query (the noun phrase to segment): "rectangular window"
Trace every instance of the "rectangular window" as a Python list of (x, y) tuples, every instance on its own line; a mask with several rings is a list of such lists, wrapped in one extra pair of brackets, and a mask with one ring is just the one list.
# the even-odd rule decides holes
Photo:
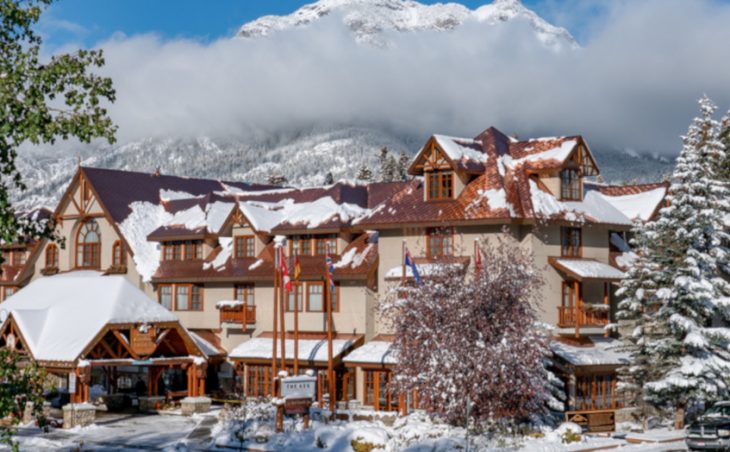
[(311, 246), (311, 241), (309, 237), (293, 236), (290, 240), (290, 252), (291, 256), (302, 255), (302, 256), (311, 255), (312, 251)]
[(235, 288), (235, 297), (237, 301), (245, 302), (247, 306), (255, 306), (254, 289), (254, 284), (246, 284), (244, 285), (237, 285)]
[(24, 250), (21, 250), (17, 249), (12, 252), (12, 265), (15, 266), (22, 266), (25, 264), (26, 260), (26, 254)]
[(235, 237), (234, 248), (234, 258), (250, 258), (255, 257), (255, 253), (254, 236), (250, 235), (246, 236), (239, 236)]
[(365, 380), (364, 395), (364, 404), (368, 406), (373, 406), (375, 399), (375, 371), (370, 371), (366, 370), (364, 373)]
[(566, 257), (582, 257), (582, 245), (581, 230), (580, 228), (566, 227), (561, 227), (561, 256)]
[(15, 287), (5, 287), (4, 290), (5, 290), (4, 299), (6, 299), (12, 296), (15, 292)]
[(337, 254), (337, 240), (335, 236), (329, 236), (327, 237), (317, 238), (315, 242), (315, 255), (321, 256), (326, 255), (329, 250), (329, 254)]
[(453, 196), (453, 173), (450, 171), (435, 171), (426, 173), (427, 191), (429, 201), (430, 200), (451, 199)]
[(191, 310), (196, 311), (203, 311), (203, 291), (201, 286), (197, 285), (193, 285), (191, 288), (191, 295), (190, 299), (191, 303)]
[(164, 244), (163, 247), (163, 260), (167, 261), (171, 261), (173, 257), (173, 246), (169, 244)]
[(189, 297), (190, 299), (190, 286), (184, 285), (177, 285), (176, 288), (176, 310), (185, 311), (190, 310)]
[(428, 257), (435, 257), (452, 256), (454, 255), (453, 234), (453, 228), (447, 227), (442, 228), (428, 228), (427, 231)]
[(178, 243), (173, 243), (172, 245), (171, 243), (172, 252), (172, 256), (171, 260), (173, 260), (177, 261), (181, 260), (181, 245)]
[(173, 293), (171, 285), (163, 285), (159, 287), (159, 301), (162, 306), (169, 310), (173, 310)]
[(339, 293), (340, 289), (339, 285), (335, 284), (335, 288), (331, 291), (330, 298), (331, 296), (332, 310), (334, 312), (339, 312)]
[(303, 284), (299, 283), (294, 285), (292, 292), (289, 292), (287, 302), (287, 312), (294, 312), (296, 304), (298, 307), (298, 311), (302, 313), (304, 301), (304, 290)]
[(323, 312), (324, 308), (323, 290), (324, 284), (320, 282), (308, 282), (307, 285), (307, 311), (312, 312)]
[(561, 184), (561, 196), (562, 200), (573, 200), (577, 201), (581, 200), (581, 183), (578, 170), (574, 169), (565, 169), (560, 172)]

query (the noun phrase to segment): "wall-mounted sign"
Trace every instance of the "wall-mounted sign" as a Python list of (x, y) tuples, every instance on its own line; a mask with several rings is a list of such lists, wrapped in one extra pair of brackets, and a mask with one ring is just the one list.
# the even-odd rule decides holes
[(72, 372), (68, 374), (68, 392), (73, 395), (76, 391), (76, 389), (77, 377), (75, 373)]
[(140, 331), (137, 327), (131, 330), (131, 339), (130, 344), (133, 351), (140, 356), (147, 356), (152, 354), (155, 350), (157, 346), (156, 342), (155, 329), (153, 328), (149, 328), (144, 331)]

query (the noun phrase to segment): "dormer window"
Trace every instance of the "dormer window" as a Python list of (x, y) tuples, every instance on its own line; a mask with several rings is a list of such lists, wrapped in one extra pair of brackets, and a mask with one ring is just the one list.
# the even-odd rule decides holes
[(245, 236), (236, 236), (234, 243), (234, 258), (251, 258), (255, 257), (255, 241), (253, 235), (247, 235)]
[(426, 182), (427, 200), (434, 200), (453, 199), (453, 171), (434, 171), (426, 173)]
[(561, 183), (561, 199), (569, 201), (579, 201), (582, 199), (581, 194), (581, 182), (578, 170), (569, 168), (561, 171), (560, 175)]
[(165, 242), (163, 245), (163, 251), (162, 256), (164, 261), (191, 260), (200, 260), (203, 258), (202, 253), (202, 241), (198, 240), (190, 240), (188, 241), (177, 241)]

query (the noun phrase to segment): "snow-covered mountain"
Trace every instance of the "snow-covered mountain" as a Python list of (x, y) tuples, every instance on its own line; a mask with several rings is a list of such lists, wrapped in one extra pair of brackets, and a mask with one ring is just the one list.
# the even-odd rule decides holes
[[(263, 182), (272, 174), (282, 174), (293, 185), (315, 185), (323, 183), (328, 172), (336, 179), (355, 179), (359, 168), (365, 163), (377, 173), (377, 156), (384, 145), (396, 156), (402, 151), (412, 156), (426, 140), (428, 136), (407, 136), (400, 132), (349, 124), (319, 124), (303, 130), (280, 130), (255, 137), (205, 136), (194, 138), (151, 138), (116, 144), (79, 147), (79, 155), (48, 148), (21, 151), (18, 164), (29, 189), (15, 198), (25, 208), (41, 205), (53, 207), (79, 165), (152, 172), (159, 168), (163, 173), (185, 176)], [(473, 10), (456, 3), (425, 5), (409, 0), (322, 0), (301, 8), (288, 16), (266, 16), (242, 26), (235, 39), (260, 38), (297, 27), (316, 27), (320, 18), (330, 15), (341, 17), (358, 42), (387, 48), (387, 33), (452, 30), (469, 21), (487, 26), (497, 26), (506, 21), (521, 20), (529, 23), (539, 40), (552, 48), (577, 48), (576, 42), (567, 30), (553, 26), (525, 7), (517, 0), (498, 0)], [(612, 182), (657, 180), (671, 170), (672, 162), (647, 155), (593, 149), (605, 179)], [(432, 130), (425, 133), (453, 133), (449, 130)], [(484, 118), (484, 127), (489, 126), (489, 118)]]
[(429, 30), (436, 31), (448, 31), (456, 28), (469, 20), (491, 26), (514, 20), (524, 20), (529, 22), (539, 39), (548, 46), (558, 49), (579, 47), (577, 43), (566, 29), (552, 25), (524, 6), (520, 0), (495, 0), (491, 3), (472, 10), (460, 4), (452, 3), (426, 5), (410, 0), (321, 0), (315, 3), (309, 4), (286, 16), (265, 16), (243, 25), (236, 36), (243, 38), (252, 38), (268, 36), (275, 32), (299, 27), (312, 26), (325, 16), (339, 14), (358, 42), (379, 46), (387, 45), (388, 41), (383, 35), (387, 31), (410, 32)]
[[(359, 168), (367, 164), (377, 176), (380, 148), (387, 147), (396, 157), (402, 152), (413, 156), (426, 141), (426, 137), (404, 137), (380, 130), (364, 128), (342, 127), (329, 130), (313, 129), (290, 135), (283, 135), (254, 141), (203, 137), (195, 139), (152, 139), (112, 146), (97, 146), (87, 149), (79, 156), (61, 156), (35, 152), (21, 152), (18, 163), (29, 189), (17, 198), (21, 208), (30, 208), (43, 205), (53, 207), (64, 191), (79, 164), (89, 166), (151, 172), (159, 168), (163, 174), (266, 183), (270, 174), (284, 175), (292, 185), (307, 186), (324, 184), (326, 173), (332, 173), (334, 180), (355, 179)], [(659, 180), (672, 171), (673, 161), (660, 156), (622, 151), (607, 151), (593, 149), (604, 180), (611, 182), (642, 182)]]

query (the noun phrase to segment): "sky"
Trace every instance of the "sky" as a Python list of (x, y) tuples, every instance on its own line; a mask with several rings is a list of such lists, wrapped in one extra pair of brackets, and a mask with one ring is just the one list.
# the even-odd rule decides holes
[[(241, 25), (264, 15), (285, 15), (314, 0), (216, 0), (212, 2), (197, 0), (58, 0), (44, 18), (44, 29), (48, 35), (48, 43), (53, 46), (61, 46), (72, 40), (90, 46), (118, 32), (130, 35), (145, 33), (156, 33), (167, 38), (189, 38), (209, 41), (233, 35)], [(547, 11), (547, 2), (540, 0), (526, 0), (524, 4), (532, 8), (537, 7)], [(466, 0), (459, 2), (473, 9), (489, 1), (487, 0)], [(437, 0), (425, 0), (420, 3), (433, 4)]]
[[(59, 0), (44, 14), (38, 28), (44, 37), (47, 54), (83, 47), (103, 47), (107, 62), (100, 72), (113, 78), (118, 100), (109, 110), (123, 140), (192, 134), (249, 136), (330, 124), (393, 129), (418, 138), (434, 133), (471, 136), (491, 125), (521, 136), (582, 134), (593, 146), (673, 154), (681, 148), (680, 137), (697, 111), (696, 99), (705, 94), (713, 98), (722, 112), (730, 108), (730, 59), (724, 57), (730, 37), (730, 0), (524, 0), (524, 4), (555, 25), (567, 28), (581, 46), (573, 51), (556, 51), (540, 42), (527, 19), (489, 26), (472, 20), (449, 33), (385, 33), (391, 45), (383, 49), (357, 44), (339, 16), (322, 18), (315, 27), (282, 32), (263, 39), (229, 39), (241, 25), (264, 14), (287, 14), (306, 2), (290, 0), (197, 0)], [(466, 7), (475, 8), (486, 2), (463, 0)]]

